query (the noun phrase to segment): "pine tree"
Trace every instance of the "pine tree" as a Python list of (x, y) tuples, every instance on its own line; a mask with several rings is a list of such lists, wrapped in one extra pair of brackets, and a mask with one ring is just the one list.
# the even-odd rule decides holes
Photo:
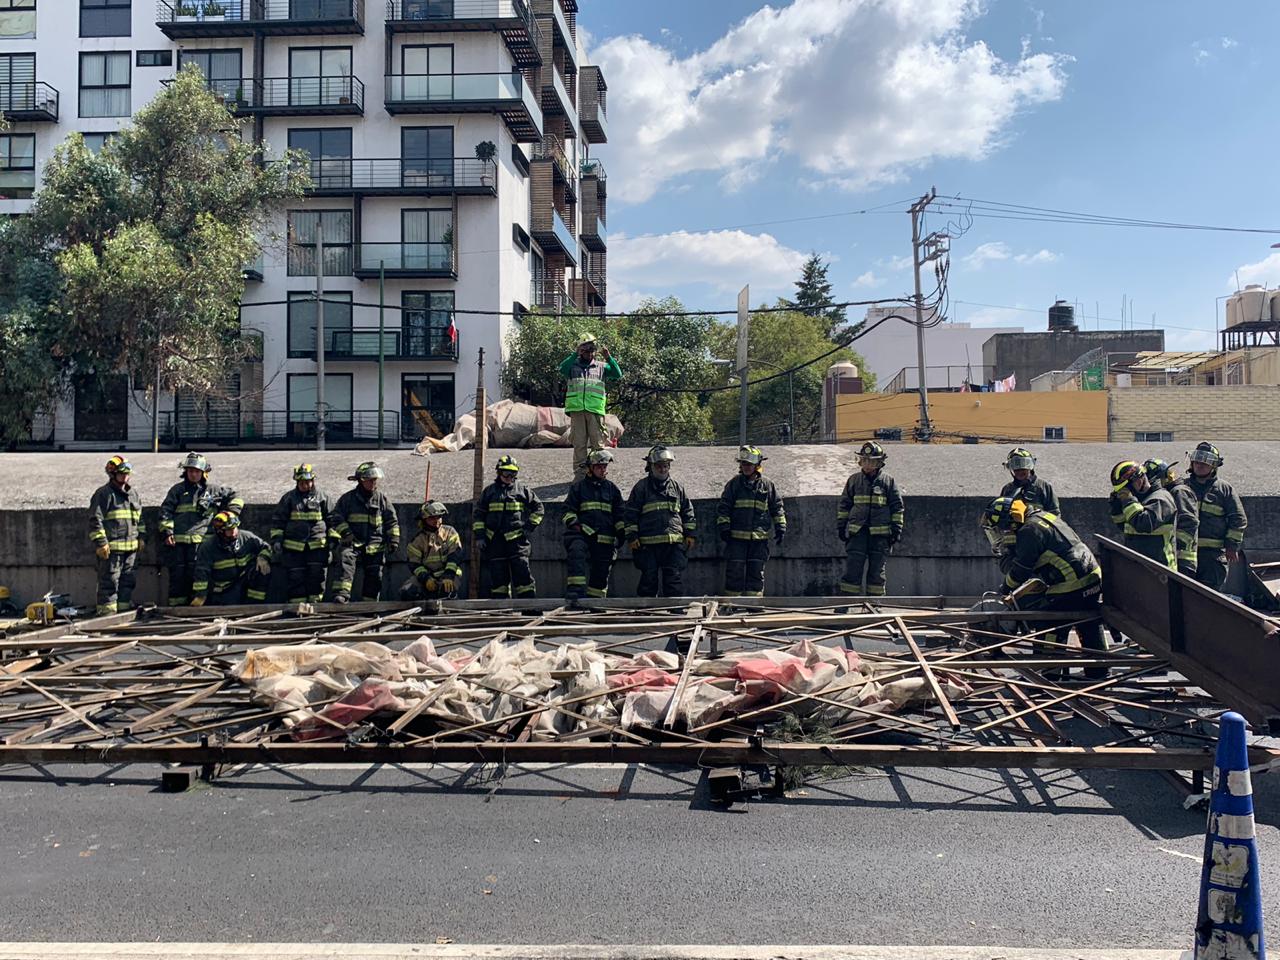
[(796, 299), (789, 304), (809, 315), (822, 318), (826, 326), (828, 337), (834, 333), (848, 321), (844, 309), (833, 307), (832, 285), (828, 278), (829, 265), (824, 263), (821, 257), (815, 252), (805, 261), (800, 279), (796, 283)]

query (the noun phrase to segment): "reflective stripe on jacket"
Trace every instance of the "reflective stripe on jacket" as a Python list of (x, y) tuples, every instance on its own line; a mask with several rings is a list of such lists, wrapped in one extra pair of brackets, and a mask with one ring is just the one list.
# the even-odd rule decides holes
[(184, 479), (170, 488), (161, 505), (159, 527), (161, 534), (172, 534), (177, 543), (199, 544), (206, 534), (209, 519), (217, 512), (226, 510), (238, 515), (243, 511), (244, 502), (232, 487), (220, 484), (211, 484), (206, 481), (195, 485), (189, 484)]
[(1123, 521), (1121, 528), (1126, 546), (1172, 569), (1178, 569), (1174, 542), (1177, 514), (1177, 507), (1172, 495), (1166, 489), (1153, 487), (1142, 497), (1122, 500), (1113, 494), (1112, 521), (1118, 513)]
[[(256, 534), (241, 529), (235, 539), (229, 543), (216, 535), (205, 538), (197, 549), (192, 587), (193, 596), (206, 598), (208, 594), (222, 594), (252, 572), (259, 556), (270, 551), (270, 545)], [(245, 593), (249, 600), (265, 600), (265, 591), (252, 590)]]
[(778, 530), (785, 531), (787, 524), (784, 505), (773, 482), (757, 470), (750, 478), (740, 473), (726, 484), (717, 508), (717, 524), (720, 531), (728, 529), (732, 539), (747, 540), (767, 540), (772, 538), (775, 524)]
[(1180, 479), (1166, 487), (1173, 497), (1177, 511), (1175, 526), (1176, 557), (1179, 563), (1195, 571), (1197, 564), (1197, 545), (1199, 526), (1199, 502), (1197, 496), (1184, 479)]
[(894, 479), (882, 469), (869, 477), (860, 470), (851, 475), (847, 481), (840, 500), (837, 515), (838, 525), (845, 525), (847, 535), (851, 537), (867, 529), (872, 536), (892, 536), (900, 539), (904, 525), (904, 502)]
[(1046, 582), (1048, 595), (1068, 594), (1101, 583), (1101, 570), (1093, 554), (1066, 523), (1054, 514), (1033, 509), (1016, 532), (1014, 549), (1000, 557), (1001, 572), (1005, 574), (1005, 586), (1013, 590), (1034, 576)]
[(473, 532), (489, 541), (518, 541), (524, 539), (541, 523), (544, 516), (543, 504), (528, 486), (517, 479), (509, 487), (496, 480), (485, 488), (474, 509)]
[(682, 543), (686, 537), (693, 538), (696, 532), (696, 517), (692, 503), (681, 485), (670, 476), (663, 482), (650, 475), (639, 480), (633, 487), (627, 500), (625, 516), (627, 540), (638, 540), (642, 546)]
[(121, 490), (109, 481), (95, 491), (90, 501), (89, 538), (96, 546), (107, 544), (113, 552), (129, 553), (140, 549), (141, 541), (145, 536), (145, 527), (142, 521), (142, 507), (139, 495), (128, 484)]
[(374, 490), (370, 495), (358, 486), (339, 497), (332, 513), (332, 520), (336, 533), (344, 538), (349, 535), (357, 546), (370, 555), (396, 551), (399, 545), (400, 531), (397, 515), (389, 498), (383, 492)]
[(415, 576), (420, 580), (431, 578), (450, 578), (457, 579), (460, 575), (464, 552), (460, 535), (454, 527), (442, 523), (436, 531), (421, 530), (408, 546), (408, 560)]
[(1238, 549), (1242, 543), (1247, 520), (1241, 500), (1229, 484), (1217, 477), (1216, 473), (1202, 481), (1192, 475), (1185, 481), (1199, 501), (1198, 549), (1222, 549), (1228, 546)]
[(619, 379), (621, 375), (620, 367), (612, 357), (608, 360), (595, 359), (589, 364), (583, 364), (576, 354), (572, 354), (561, 363), (560, 372), (568, 380), (564, 410), (568, 413), (584, 411), (605, 415), (607, 398), (605, 379)]
[[(625, 504), (619, 488), (606, 478), (601, 480), (590, 474), (572, 484), (566, 499), (563, 520), (566, 527), (566, 538), (584, 536), (603, 546), (615, 546), (620, 543), (625, 531)], [(571, 528), (576, 524), (582, 527), (581, 535)]]
[(295, 488), (283, 495), (275, 510), (269, 536), (272, 543), (281, 543), (285, 551), (302, 552), (309, 548), (324, 548), (330, 538), (335, 539), (339, 536), (331, 527), (332, 500), (317, 488), (305, 496)]

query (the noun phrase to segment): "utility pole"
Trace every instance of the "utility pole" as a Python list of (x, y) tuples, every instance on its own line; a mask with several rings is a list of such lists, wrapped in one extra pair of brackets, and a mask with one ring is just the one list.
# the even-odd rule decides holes
[[(924, 332), (924, 309), (921, 276), (921, 267), (941, 255), (937, 249), (947, 237), (943, 234), (935, 233), (926, 238), (921, 238), (921, 218), (927, 207), (936, 197), (936, 188), (931, 188), (930, 192), (921, 197), (910, 208), (912, 231), (915, 321), (917, 329), (917, 356), (920, 402), (919, 426), (916, 432), (917, 439), (926, 443), (932, 438), (932, 427), (929, 415)], [(928, 254), (924, 256), (925, 248), (933, 248)]]
[[(474, 520), (476, 507), (484, 490), (485, 470), (484, 464), (487, 439), (487, 411), (484, 382), (484, 348), (480, 348), (478, 356), (478, 377), (476, 394), (473, 489), (472, 509)], [(473, 531), (470, 553), (469, 597), (475, 599), (479, 597), (480, 575), (480, 533)]]
[(323, 214), (318, 212), (316, 231), (316, 332), (317, 355), (316, 408), (316, 450), (322, 451), (326, 450), (326, 433), (324, 392), (326, 340), (325, 327), (325, 311), (323, 277)]
[(382, 450), (384, 446), (384, 411), (385, 347), (384, 343), (385, 327), (384, 311), (385, 307), (385, 261), (380, 261), (379, 284), (378, 370), (378, 449)]
[(739, 292), (737, 304), (737, 352), (736, 359), (740, 384), (739, 441), (739, 446), (745, 446), (747, 442), (747, 425), (749, 390), (748, 353), (749, 329), (749, 284)]

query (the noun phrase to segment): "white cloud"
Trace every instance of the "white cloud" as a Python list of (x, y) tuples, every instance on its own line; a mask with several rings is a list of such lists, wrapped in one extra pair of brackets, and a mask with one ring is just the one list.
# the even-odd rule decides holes
[(1055, 262), (1059, 259), (1059, 255), (1047, 249), (1043, 249), (1031, 254), (1019, 254), (1014, 257), (1015, 261), (1020, 264), (1035, 264)]
[[(1263, 260), (1238, 267), (1235, 273), (1227, 279), (1227, 288), (1232, 291), (1250, 284), (1258, 284), (1270, 287), (1280, 286), (1280, 251), (1272, 253)], [(1239, 284), (1237, 288), (1237, 277)]]
[(1223, 36), (1220, 40), (1222, 49), (1227, 50), (1235, 47), (1239, 45), (1237, 41), (1232, 38)]
[[(742, 286), (750, 283), (752, 303), (790, 293), (808, 254), (783, 245), (769, 233), (753, 234), (736, 229), (695, 233), (680, 231), (666, 234), (631, 237), (617, 233), (610, 235), (610, 308), (629, 310), (646, 296), (660, 297), (682, 288), (701, 287), (707, 297), (725, 300), (725, 309), (733, 307), (733, 299)], [(693, 307), (710, 306), (706, 302), (687, 305)]]
[(877, 276), (874, 271), (868, 270), (857, 277), (853, 283), (853, 287), (858, 288), (872, 288), (880, 286), (885, 282), (883, 278)]
[(1007, 244), (1001, 241), (983, 243), (959, 261), (970, 270), (980, 270), (987, 264), (992, 262), (1011, 261), (1020, 265), (1033, 265), (1053, 262), (1059, 259), (1059, 255), (1047, 249), (1041, 249), (1035, 252), (1014, 254)]
[(875, 263), (891, 272), (900, 272), (908, 270), (912, 267), (912, 259), (908, 256), (893, 256), (886, 259), (878, 259)]
[(969, 40), (963, 32), (983, 11), (981, 0), (797, 0), (784, 7), (765, 6), (741, 21), (710, 46), (685, 57), (636, 34), (609, 39), (594, 52), (610, 84), (611, 172), (616, 172), (615, 196), (630, 203), (648, 200), (669, 180), (700, 171), (720, 174), (727, 190), (760, 176), (764, 165), (790, 155), (829, 183), (854, 188), (893, 181), (935, 158), (981, 159), (1002, 143), (1017, 112), (1059, 98), (1064, 90), (1066, 57), (1040, 53), (1005, 62), (982, 42)]

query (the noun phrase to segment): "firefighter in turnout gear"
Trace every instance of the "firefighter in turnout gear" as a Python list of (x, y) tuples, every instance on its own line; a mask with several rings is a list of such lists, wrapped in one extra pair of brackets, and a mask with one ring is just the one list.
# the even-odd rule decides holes
[(145, 533), (140, 498), (129, 482), (133, 466), (122, 456), (116, 455), (104, 465), (109, 481), (95, 491), (90, 501), (89, 538), (95, 547), (98, 583), (96, 612), (100, 615), (126, 611), (132, 608), (131, 600), (136, 578), (135, 571), (137, 555), (144, 545)]
[(896, 482), (883, 468), (888, 455), (879, 443), (870, 440), (860, 447), (858, 457), (860, 470), (849, 477), (842, 493), (837, 514), (837, 535), (846, 545), (846, 569), (840, 584), (841, 593), (862, 595), (865, 570), (866, 595), (883, 596), (886, 591), (885, 570), (892, 547), (901, 539), (904, 525), (904, 503)]
[(536, 586), (530, 567), (531, 546), (528, 538), (544, 518), (544, 507), (534, 492), (518, 479), (519, 465), (512, 456), (504, 455), (497, 461), (495, 481), (484, 489), (474, 511), (473, 536), (480, 539), (481, 595), (493, 598), (510, 597), (513, 589), (516, 597), (532, 597), (536, 595)]
[(763, 476), (763, 462), (767, 459), (759, 448), (747, 445), (740, 448), (737, 457), (740, 473), (726, 484), (717, 509), (717, 523), (720, 538), (724, 545), (725, 569), (724, 596), (761, 597), (764, 593), (764, 571), (769, 556), (771, 538), (781, 545), (786, 533), (787, 523), (783, 501), (772, 481)]
[(1187, 482), (1198, 501), (1197, 578), (1199, 582), (1220, 591), (1227, 578), (1229, 564), (1238, 561), (1247, 519), (1241, 500), (1230, 485), (1218, 476), (1218, 469), (1225, 462), (1217, 448), (1209, 442), (1203, 442), (1189, 455), (1191, 474)]
[(219, 511), (227, 511), (239, 516), (245, 504), (232, 487), (208, 482), (212, 467), (205, 456), (190, 451), (178, 465), (182, 479), (170, 488), (160, 507), (159, 531), (163, 542), (168, 549), (168, 603), (172, 606), (186, 605), (192, 597), (192, 584), (198, 549), (206, 534), (210, 518)]
[(1151, 484), (1144, 469), (1135, 461), (1127, 460), (1115, 464), (1110, 475), (1112, 490), (1110, 500), (1112, 521), (1121, 529), (1125, 545), (1175, 571), (1177, 566), (1174, 538), (1178, 510), (1172, 496), (1168, 491)]
[(1061, 516), (1059, 501), (1050, 483), (1038, 477), (1035, 470), (1036, 458), (1028, 449), (1018, 447), (1010, 450), (1004, 465), (1009, 470), (1012, 480), (1001, 489), (1000, 496), (1018, 500), (1045, 511)]
[(350, 600), (357, 570), (363, 571), (361, 595), (364, 600), (378, 601), (382, 590), (384, 569), (388, 556), (399, 550), (400, 530), (394, 506), (388, 497), (376, 489), (385, 472), (375, 462), (363, 462), (348, 479), (356, 481), (356, 487), (339, 497), (333, 512), (334, 529), (340, 538), (340, 550), (331, 599), (340, 604)]
[(1172, 495), (1176, 507), (1175, 534), (1175, 550), (1178, 572), (1195, 578), (1197, 569), (1197, 543), (1199, 520), (1199, 503), (1195, 493), (1191, 489), (1185, 478), (1178, 477), (1175, 466), (1160, 459), (1148, 459), (1143, 466), (1148, 479), (1153, 486), (1162, 487)]
[(587, 454), (587, 475), (572, 485), (566, 499), (563, 521), (565, 525), (564, 543), (567, 557), (566, 600), (575, 600), (583, 597), (602, 598), (607, 597), (612, 567), (625, 533), (624, 502), (619, 488), (606, 477), (614, 456), (609, 450), (599, 449)]
[(601, 348), (597, 359), (597, 341), (593, 334), (585, 333), (580, 336), (577, 351), (564, 359), (558, 369), (567, 382), (565, 412), (569, 416), (574, 447), (575, 478), (580, 479), (587, 474), (587, 458), (590, 453), (603, 448), (605, 441), (605, 419), (607, 395), (605, 380), (621, 380), (622, 371), (607, 347)]
[(215, 514), (209, 522), (210, 535), (203, 539), (197, 550), (191, 601), (191, 606), (224, 606), (265, 603), (271, 570), (270, 560), (271, 546), (255, 534), (241, 529), (240, 516), (230, 511), (222, 511)]
[(626, 502), (625, 517), (625, 534), (631, 548), (634, 564), (641, 573), (636, 593), (642, 597), (683, 596), (683, 576), (688, 564), (688, 556), (695, 544), (696, 518), (692, 503), (681, 485), (669, 475), (675, 454), (666, 446), (660, 444), (652, 447), (645, 457), (647, 475), (634, 485)]
[(462, 541), (457, 529), (443, 522), (448, 516), (448, 509), (442, 502), (432, 500), (422, 505), (418, 522), (420, 531), (409, 544), (407, 554), (413, 575), (400, 586), (400, 599), (408, 601), (426, 600), (433, 601), (456, 598), (464, 554)]
[[(1006, 602), (1020, 610), (1046, 610), (1079, 613), (1092, 619), (1074, 626), (1082, 648), (1105, 653), (1106, 645), (1098, 617), (1100, 610), (1102, 571), (1093, 554), (1065, 521), (1053, 514), (1010, 498), (997, 498), (982, 512), (981, 525), (995, 552), (999, 552)], [(1090, 666), (1085, 669), (1086, 679), (1106, 678), (1107, 667)], [(1065, 627), (1049, 635), (1051, 642), (1065, 645), (1070, 631)], [(1066, 670), (1045, 671), (1049, 680), (1063, 679)], [(1015, 534), (1013, 550), (1003, 549), (1008, 532)]]
[(299, 464), (294, 471), (295, 488), (284, 495), (275, 509), (269, 536), (272, 543), (272, 558), (283, 563), (286, 571), (288, 603), (320, 602), (323, 598), (325, 576), (331, 543), (340, 539), (331, 524), (332, 502), (328, 496), (317, 489), (315, 468), (310, 464)]

